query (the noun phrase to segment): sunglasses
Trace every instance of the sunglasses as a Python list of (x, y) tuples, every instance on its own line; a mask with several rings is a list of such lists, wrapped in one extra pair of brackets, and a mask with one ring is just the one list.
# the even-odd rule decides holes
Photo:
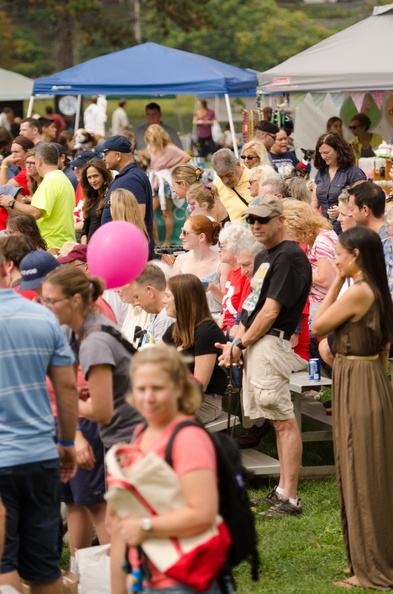
[(199, 234), (193, 231), (188, 231), (183, 228), (181, 228), (181, 232), (180, 234), (184, 236), (187, 236), (189, 234)]
[(258, 158), (258, 156), (251, 156), (241, 155), (241, 159), (244, 160), (252, 160)]
[(354, 130), (358, 128), (360, 126), (354, 125), (351, 126), (350, 124), (349, 128), (350, 130)]
[(276, 136), (267, 132), (266, 134), (271, 137), (275, 142), (276, 140)]
[(268, 217), (260, 217), (252, 215), (250, 215), (246, 217), (246, 222), (251, 225), (255, 224), (255, 222), (257, 222), (262, 225), (268, 224), (272, 219), (276, 218), (281, 215), (276, 215)]

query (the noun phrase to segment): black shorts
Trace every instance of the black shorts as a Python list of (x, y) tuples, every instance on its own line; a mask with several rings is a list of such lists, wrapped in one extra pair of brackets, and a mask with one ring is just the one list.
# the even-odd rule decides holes
[(67, 503), (73, 503), (80, 506), (85, 505), (89, 505), (103, 502), (106, 489), (105, 477), (104, 454), (104, 446), (99, 436), (98, 428), (98, 424), (80, 417), (79, 422), (83, 435), (92, 447), (96, 461), (93, 470), (87, 470), (79, 467), (75, 476), (65, 484), (61, 484), (61, 501)]
[(60, 523), (60, 475), (58, 458), (46, 461), (3, 468), (0, 469), (0, 493), (7, 512), (6, 527), (6, 539), (1, 569), (2, 575), (17, 570), (22, 579), (36, 583), (47, 583), (57, 580), (60, 576), (58, 538)]

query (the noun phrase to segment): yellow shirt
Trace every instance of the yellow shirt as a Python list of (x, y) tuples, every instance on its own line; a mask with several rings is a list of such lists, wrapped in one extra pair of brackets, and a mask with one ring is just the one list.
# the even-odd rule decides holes
[(55, 247), (59, 248), (67, 241), (75, 241), (74, 223), (75, 191), (70, 181), (62, 171), (58, 170), (54, 170), (46, 174), (35, 192), (30, 204), (45, 213), (36, 221), (41, 234), (45, 240), (49, 249)]
[(213, 182), (213, 183), (217, 188), (219, 195), (221, 201), (225, 207), (232, 222), (235, 221), (241, 221), (241, 218), (247, 209), (247, 207), (239, 197), (237, 193), (248, 203), (252, 200), (251, 196), (249, 192), (248, 186), (250, 174), (250, 170), (247, 168), (243, 168), (243, 173), (238, 183), (232, 188), (224, 185), (218, 175)]
[[(361, 144), (356, 136), (350, 142), (353, 148), (355, 155), (357, 159), (361, 158)], [(374, 149), (378, 147), (382, 142), (382, 136), (377, 133), (372, 133), (372, 137), (370, 141), (370, 142), (371, 149)]]

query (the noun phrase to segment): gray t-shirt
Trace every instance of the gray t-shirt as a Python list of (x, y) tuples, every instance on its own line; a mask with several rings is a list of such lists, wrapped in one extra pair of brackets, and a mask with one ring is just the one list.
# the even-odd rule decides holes
[[(83, 373), (87, 380), (90, 369), (95, 365), (108, 364), (112, 367), (114, 410), (111, 422), (107, 425), (99, 425), (100, 436), (106, 448), (121, 441), (129, 441), (136, 426), (143, 420), (140, 414), (125, 401), (125, 396), (130, 390), (129, 367), (132, 354), (115, 338), (103, 331), (93, 331), (82, 339), (79, 348), (79, 362)], [(82, 337), (91, 326), (100, 325), (110, 325), (116, 328), (118, 327), (106, 317), (96, 312), (91, 312), (86, 319), (81, 333)]]

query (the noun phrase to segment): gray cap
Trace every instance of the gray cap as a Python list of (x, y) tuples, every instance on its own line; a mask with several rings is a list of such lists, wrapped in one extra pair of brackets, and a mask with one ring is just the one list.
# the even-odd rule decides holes
[(0, 187), (0, 195), (10, 195), (13, 197), (15, 197), (19, 191), (23, 189), (21, 186), (14, 186), (10, 184), (5, 184), (1, 186)]
[(249, 215), (249, 214), (262, 217), (267, 217), (275, 213), (281, 215), (283, 212), (283, 202), (278, 198), (274, 195), (270, 194), (265, 194), (265, 195), (254, 198), (250, 203), (245, 215)]

